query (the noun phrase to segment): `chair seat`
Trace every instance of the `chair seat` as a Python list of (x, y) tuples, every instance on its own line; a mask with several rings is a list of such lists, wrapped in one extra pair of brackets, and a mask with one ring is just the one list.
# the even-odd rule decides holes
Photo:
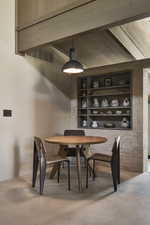
[(112, 157), (112, 155), (105, 154), (101, 153), (96, 153), (92, 155), (91, 159), (96, 160), (104, 161), (109, 162), (111, 161)]
[(50, 160), (47, 161), (48, 166), (50, 164), (57, 163), (63, 161), (67, 161), (68, 159), (64, 157), (64, 158), (58, 155), (55, 155), (53, 156), (50, 157)]

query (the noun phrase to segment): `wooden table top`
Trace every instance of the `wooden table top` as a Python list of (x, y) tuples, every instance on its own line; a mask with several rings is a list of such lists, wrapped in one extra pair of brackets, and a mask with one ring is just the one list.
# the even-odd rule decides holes
[(65, 145), (72, 144), (76, 145), (89, 144), (95, 144), (104, 143), (108, 140), (104, 137), (94, 136), (52, 136), (54, 137), (49, 137), (45, 139), (46, 142), (56, 144)]

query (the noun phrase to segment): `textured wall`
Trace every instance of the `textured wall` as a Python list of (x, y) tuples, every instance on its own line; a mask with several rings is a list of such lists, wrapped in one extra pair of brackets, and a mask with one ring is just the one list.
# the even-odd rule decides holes
[[(104, 144), (99, 145), (95, 145), (92, 147), (95, 151), (100, 152), (111, 151), (112, 144), (115, 136), (120, 135), (121, 137), (121, 166), (126, 169), (133, 171), (142, 171), (143, 169), (143, 110), (142, 112), (143, 106), (143, 70), (139, 68), (131, 68), (131, 66), (122, 66), (118, 67), (114, 66), (112, 71), (107, 71), (110, 72), (115, 72), (123, 70), (132, 69), (133, 71), (133, 129), (131, 130), (126, 131), (120, 130), (113, 130), (93, 129), (95, 130), (86, 129), (86, 135), (95, 135), (104, 136), (108, 138), (108, 141)], [(77, 100), (78, 99), (74, 98), (71, 103), (71, 121), (72, 127), (77, 128)], [(100, 69), (100, 72), (96, 74), (106, 74), (105, 69), (102, 73)], [(95, 72), (92, 73), (92, 69), (90, 74), (95, 74), (93, 73)]]
[[(58, 133), (62, 133), (64, 129), (69, 127), (70, 111), (70, 99), (60, 91), (54, 81), (55, 79), (51, 83), (52, 75), (54, 73), (54, 68), (52, 68), (52, 64), (28, 57), (15, 56), (15, 0), (0, 0), (0, 23), (1, 27), (0, 44), (0, 180), (9, 179), (22, 174), (28, 174), (31, 172), (32, 162), (32, 153), (33, 135), (39, 135), (43, 137)], [(2, 117), (2, 109), (12, 109), (13, 111), (11, 118)]]

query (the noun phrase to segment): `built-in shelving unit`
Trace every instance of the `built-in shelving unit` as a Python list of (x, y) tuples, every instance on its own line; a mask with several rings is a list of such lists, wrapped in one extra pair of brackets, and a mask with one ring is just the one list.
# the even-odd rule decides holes
[(132, 128), (132, 76), (131, 71), (126, 71), (119, 73), (115, 74), (99, 75), (94, 76), (94, 75), (86, 77), (82, 77), (78, 79), (78, 127), (88, 129), (115, 129), (126, 130)]

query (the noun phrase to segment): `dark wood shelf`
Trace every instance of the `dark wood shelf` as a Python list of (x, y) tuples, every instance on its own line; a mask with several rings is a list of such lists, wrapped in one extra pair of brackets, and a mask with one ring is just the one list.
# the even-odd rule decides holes
[[(130, 95), (130, 92), (125, 92), (127, 93), (108, 93), (107, 96), (115, 96), (126, 95)], [(78, 97), (82, 98), (95, 97), (102, 97), (107, 95), (105, 94), (97, 94), (93, 95), (81, 96)]]
[(109, 106), (107, 107), (92, 107), (82, 108), (78, 108), (81, 110), (85, 110), (98, 109), (96, 110), (105, 109), (129, 109), (132, 107), (130, 106), (126, 106), (128, 107), (122, 106), (115, 107)]
[(83, 89), (81, 88), (78, 90), (83, 91), (88, 91), (86, 90), (90, 91), (101, 90), (110, 89), (114, 89), (118, 88), (116, 89), (123, 88), (130, 88), (130, 85), (126, 84), (128, 85), (120, 85), (106, 86), (101, 87), (97, 88), (85, 88)]
[(77, 128), (88, 129), (99, 129), (112, 130), (131, 130), (132, 128), (131, 127), (127, 128), (117, 127), (113, 128), (99, 127), (95, 128), (91, 127), (87, 126), (89, 127), (84, 127), (80, 126)]
[[(117, 130), (128, 130), (132, 129), (132, 76), (131, 71), (126, 71), (120, 73), (100, 75), (94, 75), (83, 77), (78, 78), (78, 127), (85, 129), (94, 129)], [(109, 104), (113, 99), (117, 99), (121, 104), (114, 107), (110, 104), (106, 107), (101, 107), (101, 103), (99, 107), (94, 107), (93, 104), (94, 97), (98, 99), (98, 100), (102, 100), (102, 98), (106, 98)], [(123, 119), (125, 116), (129, 122), (130, 128), (126, 128), (120, 127), (121, 122)], [(114, 123), (115, 127), (108, 127), (108, 128), (103, 125), (106, 121)], [(121, 105), (125, 99), (125, 98), (129, 99), (130, 105), (126, 107)], [(91, 127), (92, 121), (94, 121), (95, 119), (98, 123), (99, 127), (95, 128)], [(106, 79), (109, 79), (112, 85), (113, 86), (104, 86)], [(99, 88), (92, 88), (93, 82), (99, 82)], [(82, 126), (83, 120), (87, 121), (88, 126), (84, 127)], [(82, 105), (84, 105), (84, 100), (87, 104), (87, 108), (82, 108)], [(115, 112), (120, 109), (122, 112), (120, 115)], [(97, 110), (97, 114), (93, 114), (93, 110)], [(112, 114), (107, 113), (108, 110), (112, 110)], [(86, 88), (81, 88), (84, 83)], [(131, 110), (128, 114), (127, 110)], [(125, 84), (120, 85), (121, 82)]]
[(95, 116), (100, 117), (130, 117), (130, 115), (128, 114), (86, 114), (89, 116), (94, 116), (97, 117)]

